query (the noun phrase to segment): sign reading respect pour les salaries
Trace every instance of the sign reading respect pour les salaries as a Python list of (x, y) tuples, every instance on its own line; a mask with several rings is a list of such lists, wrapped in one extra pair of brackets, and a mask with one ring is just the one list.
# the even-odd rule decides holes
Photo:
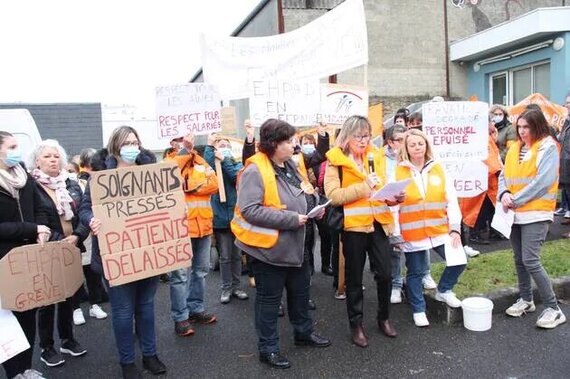
[(90, 182), (94, 216), (102, 221), (102, 226), (98, 235), (98, 239), (105, 276), (112, 286), (123, 284), (190, 266), (192, 253), (187, 224), (187, 213), (179, 168), (175, 163), (162, 163), (94, 172)]

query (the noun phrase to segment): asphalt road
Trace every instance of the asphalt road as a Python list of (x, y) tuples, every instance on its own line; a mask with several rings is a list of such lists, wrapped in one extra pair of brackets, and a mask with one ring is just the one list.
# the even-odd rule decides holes
[[(207, 279), (207, 293), (208, 311), (214, 312), (219, 320), (216, 324), (197, 327), (194, 337), (176, 337), (169, 313), (170, 302), (168, 284), (161, 284), (156, 298), (156, 321), (159, 355), (168, 367), (168, 378), (250, 378), (254, 377), (341, 378), (405, 378), (409, 377), (432, 378), (448, 377), (479, 378), (570, 378), (570, 359), (569, 355), (570, 323), (564, 324), (553, 330), (541, 330), (533, 326), (539, 312), (515, 320), (502, 314), (493, 316), (493, 328), (486, 332), (471, 332), (460, 326), (449, 326), (433, 323), (427, 328), (420, 329), (414, 326), (408, 304), (393, 305), (391, 317), (400, 335), (395, 339), (388, 339), (378, 331), (374, 320), (375, 299), (371, 274), (365, 275), (365, 318), (364, 325), (370, 340), (370, 346), (364, 350), (351, 344), (344, 301), (335, 300), (333, 296), (332, 279), (318, 272), (313, 276), (312, 295), (318, 307), (313, 313), (317, 332), (333, 339), (333, 345), (325, 349), (298, 348), (294, 346), (291, 328), (286, 317), (280, 320), (282, 352), (289, 357), (292, 367), (284, 371), (270, 369), (258, 362), (253, 316), (254, 289), (247, 289), (251, 297), (248, 301), (233, 300), (225, 306), (219, 303), (220, 272), (211, 272)], [(120, 370), (109, 318), (105, 320), (88, 319), (86, 324), (75, 328), (76, 338), (89, 350), (85, 356), (77, 358), (69, 357), (61, 368), (48, 368), (40, 362), (37, 344), (35, 350), (34, 367), (50, 378), (109, 378), (120, 377)], [(552, 225), (551, 238), (560, 236), (560, 226)], [(561, 304), (562, 311), (570, 318), (570, 305)], [(509, 247), (508, 242), (491, 245), (495, 249)], [(141, 368), (140, 353), (137, 348), (137, 363)], [(86, 316), (87, 305), (83, 304)], [(144, 377), (152, 377), (148, 372)]]

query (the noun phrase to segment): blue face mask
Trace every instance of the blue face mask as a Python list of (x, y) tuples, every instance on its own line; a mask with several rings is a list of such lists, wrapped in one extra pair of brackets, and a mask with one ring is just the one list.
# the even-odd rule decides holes
[(136, 146), (129, 145), (121, 147), (120, 151), (120, 155), (122, 159), (126, 162), (131, 164), (134, 163), (140, 152), (140, 149)]
[(219, 149), (218, 149), (225, 159), (226, 158), (233, 158), (232, 151), (230, 148), (221, 148)]
[(501, 116), (495, 115), (493, 118), (493, 122), (498, 123), (499, 123), (503, 120), (503, 116)]
[(11, 167), (9, 168), (14, 167), (19, 164), (22, 160), (22, 155), (20, 149), (12, 149), (14, 150), (9, 150), (6, 152), (6, 156), (3, 160), (6, 165), (6, 166)]
[(315, 150), (315, 148), (314, 144), (305, 144), (301, 146), (301, 149), (303, 153), (308, 155), (312, 154)]

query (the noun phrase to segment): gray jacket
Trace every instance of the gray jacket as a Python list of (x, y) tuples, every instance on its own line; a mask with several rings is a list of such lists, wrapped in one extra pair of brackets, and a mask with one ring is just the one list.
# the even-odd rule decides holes
[(560, 175), (559, 179), (560, 183), (566, 185), (570, 185), (570, 118), (567, 118), (564, 123), (559, 136), (560, 146)]
[[(237, 204), (244, 219), (252, 225), (279, 230), (279, 236), (276, 245), (268, 249), (248, 245), (236, 239), (236, 245), (245, 252), (255, 258), (265, 263), (277, 266), (284, 266), (299, 267), (303, 264), (304, 250), (305, 227), (299, 225), (298, 214), (307, 214), (307, 204), (303, 191), (292, 186), (276, 175), (278, 193), (281, 203), (286, 209), (278, 210), (263, 206), (263, 197), (265, 191), (260, 172), (255, 164), (249, 164), (242, 174), (239, 183)], [(296, 167), (294, 161), (290, 160), (285, 163), (292, 168)]]

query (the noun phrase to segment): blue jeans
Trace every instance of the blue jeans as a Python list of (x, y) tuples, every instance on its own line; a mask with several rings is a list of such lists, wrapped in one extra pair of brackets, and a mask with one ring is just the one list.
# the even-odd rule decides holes
[[(403, 279), (401, 275), (401, 270), (402, 266), (401, 259), (402, 254), (406, 254), (398, 250), (393, 249), (391, 254), (392, 270), (392, 289), (401, 289), (403, 286)], [(426, 259), (424, 271), (422, 278), (430, 273), (430, 257), (428, 252)]]
[[(151, 356), (156, 355), (155, 317), (154, 308), (154, 298), (159, 280), (157, 276), (113, 287), (108, 287), (108, 292), (112, 312), (112, 324), (119, 355), (120, 363), (125, 364), (133, 363), (135, 359), (133, 327), (133, 318), (135, 323), (135, 332), (138, 339), (143, 356)], [(108, 286), (108, 282), (104, 282)]]
[(183, 321), (188, 319), (190, 315), (200, 313), (205, 311), (204, 301), (205, 291), (205, 279), (209, 270), (209, 266), (211, 243), (211, 235), (200, 238), (191, 238), (191, 241), (193, 254), (191, 267), (177, 270), (170, 272), (170, 279), (171, 315), (175, 322)]
[(256, 260), (252, 261), (252, 266), (256, 283), (256, 296), (254, 308), (255, 314), (255, 325), (258, 338), (258, 349), (261, 354), (279, 353), (278, 311), (281, 300), (283, 289), (287, 288), (287, 301), (289, 320), (293, 327), (295, 337), (300, 338), (309, 336), (313, 331), (313, 323), (308, 309), (310, 280), (310, 263), (305, 258), (302, 267), (285, 267), (272, 265)]
[[(407, 281), (407, 291), (409, 301), (412, 307), (413, 313), (418, 313), (425, 312), (426, 308), (426, 304), (423, 295), (423, 290), (422, 279), (425, 274), (425, 269), (427, 262), (429, 251), (426, 250), (406, 253)], [(467, 265), (459, 265), (446, 267), (443, 272), (436, 290), (441, 293), (451, 290), (457, 282), (460, 275)], [(439, 256), (445, 259), (445, 252), (444, 245), (433, 248)]]
[(214, 233), (215, 233), (217, 249), (220, 255), (220, 270), (222, 282), (222, 289), (227, 290), (238, 289), (240, 284), (240, 279), (242, 267), (241, 260), (241, 251), (235, 244), (235, 237), (230, 229), (215, 229)]

